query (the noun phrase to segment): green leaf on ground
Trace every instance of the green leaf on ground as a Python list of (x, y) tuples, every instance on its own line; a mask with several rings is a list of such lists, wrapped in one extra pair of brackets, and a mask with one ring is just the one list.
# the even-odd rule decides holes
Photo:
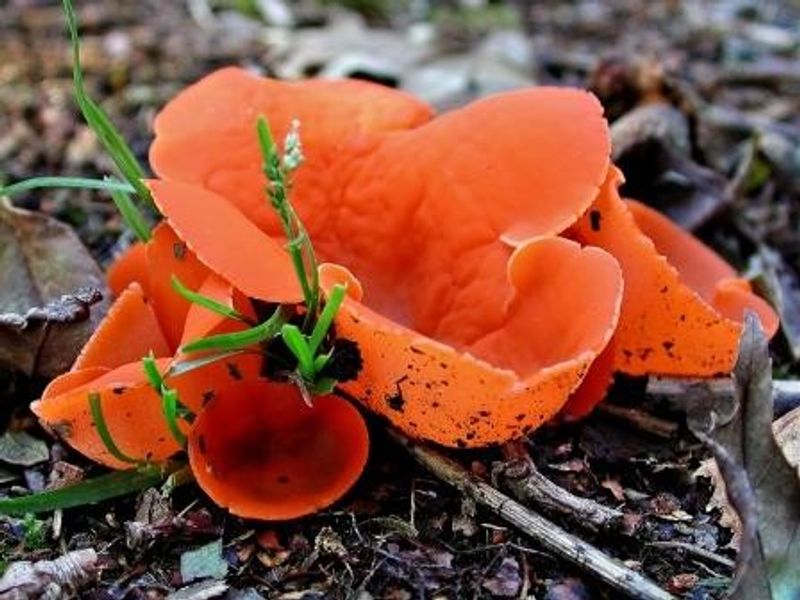
[(10, 464), (29, 467), (49, 460), (49, 451), (46, 443), (42, 440), (34, 437), (23, 431), (6, 431), (0, 438), (0, 461)]
[(180, 566), (182, 581), (186, 583), (200, 579), (221, 579), (226, 576), (228, 568), (228, 564), (222, 557), (222, 540), (220, 539), (191, 551), (187, 551), (181, 555)]

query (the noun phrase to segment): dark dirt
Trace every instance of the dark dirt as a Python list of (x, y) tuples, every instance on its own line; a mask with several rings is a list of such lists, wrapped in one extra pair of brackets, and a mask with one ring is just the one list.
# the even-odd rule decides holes
[[(45, 518), (44, 540), (30, 534), (30, 526), (7, 518), (0, 525), (0, 549), (4, 563), (55, 557), (67, 550), (90, 547), (100, 552), (101, 574), (78, 597), (108, 599), (162, 598), (181, 586), (179, 565), (182, 552), (222, 537), (230, 587), (271, 598), (428, 598), (533, 597), (553, 600), (620, 597), (471, 503), (421, 469), (372, 422), (373, 449), (368, 469), (358, 486), (333, 509), (300, 521), (275, 525), (245, 522), (223, 514), (192, 485), (177, 489), (168, 506), (143, 511), (144, 499), (134, 497), (66, 513), (54, 539), (53, 517)], [(679, 172), (656, 192), (666, 202), (676, 197), (696, 208), (698, 186), (713, 205), (698, 225), (700, 234), (740, 267), (763, 242), (778, 250), (795, 274), (800, 266), (800, 169), (796, 152), (800, 131), (800, 63), (798, 59), (797, 10), (781, 3), (714, 2), (702, 15), (699, 3), (616, 0), (612, 2), (519, 2), (509, 9), (534, 43), (530, 77), (538, 82), (590, 86), (603, 101), (612, 121), (629, 114), (645, 99), (658, 98), (675, 107), (687, 125), (688, 139), (677, 163), (672, 146), (653, 178)], [(531, 437), (530, 452), (541, 471), (564, 488), (625, 511), (621, 530), (594, 532), (567, 518), (552, 514), (553, 521), (649, 576), (678, 596), (697, 598), (722, 598), (732, 570), (679, 546), (658, 546), (654, 542), (679, 542), (732, 559), (731, 532), (719, 525), (719, 514), (705, 509), (712, 490), (706, 480), (694, 480), (691, 473), (709, 453), (683, 427), (683, 417), (659, 405), (643, 407), (681, 426), (676, 437), (666, 440), (599, 413), (578, 424), (546, 426)], [(220, 33), (201, 28), (182, 2), (86, 0), (78, 3), (84, 36), (84, 63), (90, 87), (142, 159), (146, 158), (154, 113), (179, 89), (217, 66), (234, 63), (274, 70), (277, 53), (264, 36), (250, 34), (246, 25)], [(11, 0), (0, 5), (0, 179), (10, 182), (38, 175), (102, 176), (112, 165), (78, 115), (71, 97), (70, 63), (62, 14), (57, 1)], [(74, 226), (98, 259), (104, 263), (129, 240), (111, 203), (99, 194), (49, 190), (18, 199), (20, 205), (45, 211)], [(58, 443), (50, 443), (51, 461), (35, 467), (2, 467), (5, 490), (39, 490), (52, 480), (91, 475), (100, 471)], [(24, 408), (43, 383), (8, 378), (0, 375), (0, 397), (9, 426), (47, 438)], [(477, 21), (445, 7), (450, 18), (440, 19), (443, 48), (472, 48), (488, 31)], [(453, 453), (475, 473), (488, 478), (499, 451)], [(644, 386), (626, 381), (615, 388), (610, 401), (642, 408)], [(327, 12), (300, 1), (301, 25), (324, 25)], [(374, 21), (405, 23), (408, 16), (384, 13), (381, 2), (363, 2)], [(783, 345), (776, 345), (776, 370), (783, 376), (800, 374)], [(650, 155), (638, 149), (627, 156), (633, 169)], [(751, 143), (760, 144), (747, 165), (746, 151)], [(698, 180), (696, 166), (714, 177)], [(646, 195), (645, 185), (630, 189)]]

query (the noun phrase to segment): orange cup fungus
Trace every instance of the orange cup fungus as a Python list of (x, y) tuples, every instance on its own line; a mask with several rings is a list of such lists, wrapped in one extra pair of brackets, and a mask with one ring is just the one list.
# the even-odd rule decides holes
[[(100, 326), (84, 348), (71, 371), (55, 379), (31, 407), (40, 420), (87, 457), (113, 468), (128, 468), (132, 466), (112, 455), (98, 434), (87, 401), (88, 393), (99, 393), (104, 420), (116, 445), (127, 456), (149, 462), (163, 461), (181, 449), (167, 428), (158, 394), (146, 376), (140, 359), (152, 352), (160, 372), (168, 374), (169, 367), (185, 357), (179, 349), (182, 345), (210, 334), (230, 332), (245, 326), (183, 299), (170, 285), (173, 274), (209, 298), (252, 317), (250, 305), (230, 284), (204, 266), (164, 222), (146, 245), (135, 245), (114, 264), (107, 275), (111, 289), (119, 295)], [(368, 440), (363, 417), (346, 401), (334, 396), (319, 397), (313, 408), (307, 405), (293, 386), (268, 382), (260, 378), (261, 360), (257, 355), (239, 355), (178, 375), (165, 377), (166, 384), (178, 391), (181, 403), (198, 415), (189, 433), (189, 459), (198, 482), (217, 503), (237, 515), (265, 519), (286, 519), (312, 513), (339, 498), (358, 478), (366, 461)], [(280, 485), (272, 495), (255, 498), (254, 492), (268, 485), (270, 472), (277, 475)], [(278, 293), (292, 289), (291, 280), (278, 283)], [(264, 476), (248, 482), (241, 469)]]
[[(280, 140), (294, 119), (301, 120), (305, 161), (294, 177), (291, 200), (323, 261), (319, 273), (323, 292), (345, 283), (348, 294), (335, 319), (336, 336), (357, 342), (364, 366), (356, 380), (340, 383), (340, 389), (411, 436), (455, 447), (484, 446), (521, 436), (563, 411), (569, 416), (586, 415), (604, 395), (613, 373), (708, 376), (732, 370), (744, 311), (755, 310), (770, 335), (777, 329), (777, 316), (721, 258), (653, 210), (618, 197), (621, 174), (610, 162), (610, 138), (600, 104), (590, 93), (570, 89), (538, 88), (496, 95), (434, 119), (430, 107), (401, 92), (360, 81), (277, 82), (228, 67), (184, 90), (158, 114), (150, 160), (159, 179), (147, 182), (164, 220), (147, 246), (136, 246), (112, 267), (108, 280), (121, 296), (71, 372), (53, 382), (34, 410), (86, 455), (116, 468), (87, 423), (86, 390), (101, 392), (110, 427), (127, 453), (159, 459), (177, 450), (154, 413), (152, 393), (135, 361), (152, 349), (163, 365), (172, 364), (182, 343), (232, 324), (177, 296), (168, 283), (173, 272), (191, 288), (242, 308), (251, 299), (273, 303), (298, 303), (303, 298), (284, 247), (283, 231), (267, 200), (255, 122), (263, 114)], [(294, 518), (330, 504), (344, 493), (363, 469), (368, 442), (359, 412), (338, 396), (322, 396), (309, 409), (294, 386), (258, 378), (259, 362), (238, 357), (235, 382), (224, 364), (187, 373), (170, 382), (199, 414), (189, 433), (189, 458), (199, 484), (216, 502), (245, 517)]]

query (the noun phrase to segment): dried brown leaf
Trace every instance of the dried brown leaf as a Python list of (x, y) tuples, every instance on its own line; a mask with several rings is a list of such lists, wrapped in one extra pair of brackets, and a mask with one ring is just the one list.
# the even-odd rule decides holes
[(732, 597), (753, 599), (764, 598), (796, 598), (800, 593), (800, 582), (796, 575), (800, 566), (800, 481), (795, 467), (788, 462), (773, 434), (772, 377), (767, 341), (754, 315), (748, 315), (740, 343), (739, 358), (734, 372), (736, 391), (734, 398), (707, 394), (707, 402), (695, 402), (688, 414), (688, 423), (694, 434), (710, 447), (725, 482), (728, 499), (737, 512), (742, 524), (742, 539)]
[(14, 208), (7, 199), (0, 199), (0, 365), (26, 374), (51, 378), (69, 368), (105, 311), (108, 294), (103, 274), (71, 228), (45, 215)]
[(0, 581), (0, 600), (26, 600), (30, 598), (38, 598), (49, 594), (49, 597), (62, 597), (73, 596), (75, 590), (90, 581), (96, 574), (98, 557), (95, 551), (91, 549), (75, 550), (55, 560), (44, 560), (33, 563), (28, 561), (15, 562), (10, 565)]
[(767, 296), (779, 313), (782, 332), (794, 361), (800, 361), (800, 278), (797, 273), (781, 254), (765, 245), (760, 248), (753, 267), (760, 272), (756, 282), (759, 287)]
[(685, 228), (691, 230), (696, 229), (732, 201), (725, 179), (715, 172), (695, 162), (690, 155), (689, 127), (686, 117), (677, 109), (666, 104), (650, 104), (634, 109), (613, 123), (611, 130), (614, 162), (621, 168), (627, 179), (621, 191), (626, 196), (648, 203), (666, 214), (673, 220)]

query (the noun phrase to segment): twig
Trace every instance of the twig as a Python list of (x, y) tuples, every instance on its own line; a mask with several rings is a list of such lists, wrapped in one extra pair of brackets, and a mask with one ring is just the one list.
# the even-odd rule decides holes
[[(695, 386), (702, 386), (716, 396), (734, 396), (734, 385), (732, 380), (728, 378), (704, 379), (688, 379), (650, 377), (646, 389), (646, 394), (655, 398), (664, 399), (671, 402), (687, 396)], [(772, 380), (773, 390), (774, 412), (776, 417), (781, 416), (800, 405), (800, 380)]]
[(677, 423), (658, 418), (643, 411), (633, 408), (629, 408), (605, 402), (597, 406), (597, 412), (626, 422), (640, 430), (646, 432), (663, 439), (672, 439), (678, 431), (679, 427)]
[(439, 452), (412, 442), (397, 432), (390, 432), (393, 437), (423, 466), (443, 481), (455, 487), (492, 511), (505, 520), (536, 540), (543, 547), (589, 572), (610, 586), (629, 597), (644, 600), (666, 600), (675, 598), (647, 578), (623, 565), (591, 545), (568, 533), (557, 526), (476, 477), (454, 461), (446, 457)]
[(531, 503), (556, 512), (567, 515), (579, 523), (586, 524), (597, 530), (613, 528), (621, 522), (623, 515), (621, 511), (607, 507), (590, 499), (577, 496), (552, 482), (540, 472), (524, 447), (518, 442), (511, 442), (502, 447), (506, 461), (493, 470), (493, 478), (500, 476), (515, 498), (524, 503)]
[(656, 547), (680, 549), (691, 553), (697, 556), (719, 564), (730, 569), (735, 569), (735, 561), (715, 553), (685, 542), (675, 541), (656, 541), (648, 544), (650, 546)]

